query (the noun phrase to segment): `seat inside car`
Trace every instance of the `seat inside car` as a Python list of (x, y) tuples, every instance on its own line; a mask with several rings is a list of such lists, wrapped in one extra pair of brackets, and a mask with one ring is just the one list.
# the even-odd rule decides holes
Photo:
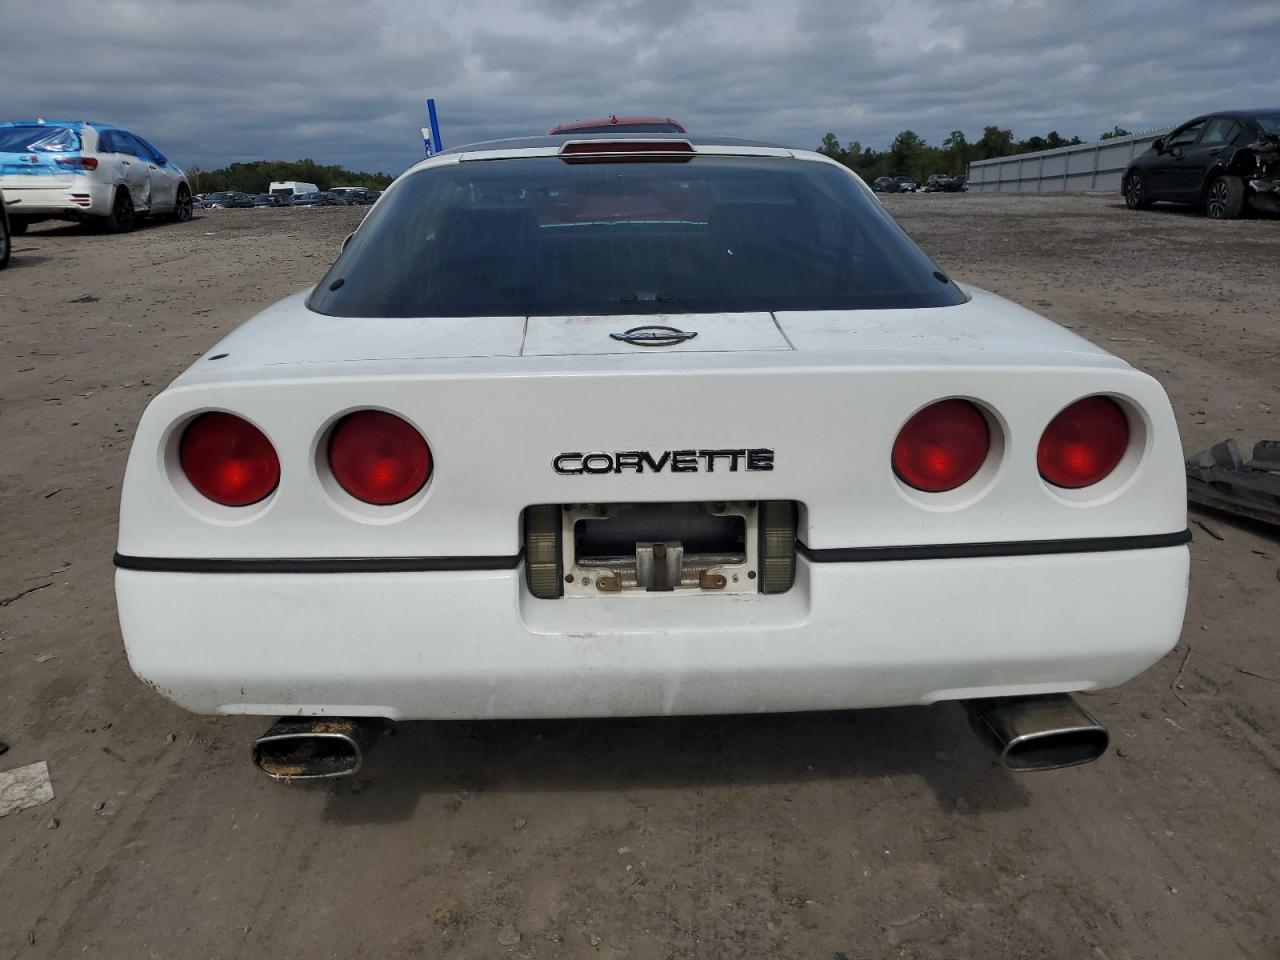
[(541, 239), (537, 222), (528, 210), (521, 208), (479, 208), (456, 206), (443, 211), (434, 242), (441, 245), (433, 257), (431, 299), (436, 304), (455, 302), (475, 302), (477, 290), (486, 290), (494, 305), (507, 304), (522, 307), (538, 286)]

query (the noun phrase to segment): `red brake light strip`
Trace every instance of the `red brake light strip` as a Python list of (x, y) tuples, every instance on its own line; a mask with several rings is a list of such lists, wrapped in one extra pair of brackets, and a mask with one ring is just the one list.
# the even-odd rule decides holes
[(568, 162), (589, 162), (619, 160), (687, 160), (695, 154), (694, 146), (687, 140), (676, 139), (664, 140), (629, 140), (574, 140), (565, 142), (560, 149), (559, 156)]

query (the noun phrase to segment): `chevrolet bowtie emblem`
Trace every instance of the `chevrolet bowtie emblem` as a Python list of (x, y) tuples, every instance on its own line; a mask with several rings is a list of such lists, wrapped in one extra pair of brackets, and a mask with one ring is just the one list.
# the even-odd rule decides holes
[(659, 325), (643, 325), (628, 329), (622, 333), (610, 333), (610, 337), (616, 340), (640, 346), (664, 346), (677, 344), (691, 339), (697, 336), (697, 332), (684, 331), (674, 327)]

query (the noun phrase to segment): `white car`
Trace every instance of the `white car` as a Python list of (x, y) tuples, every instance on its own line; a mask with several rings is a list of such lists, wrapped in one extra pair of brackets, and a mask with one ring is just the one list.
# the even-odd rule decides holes
[(1169, 400), (1156, 380), (1048, 320), (989, 293), (954, 282), (920, 251), (851, 171), (818, 154), (741, 141), (616, 134), (602, 138), (547, 137), (462, 147), (418, 163), (386, 190), (319, 285), (268, 308), (220, 342), (150, 403), (137, 430), (123, 485), (115, 582), (122, 629), (132, 668), (153, 688), (193, 712), (287, 716), (258, 743), (259, 766), (281, 779), (353, 773), (380, 720), (588, 717), (841, 709), (962, 701), (1013, 768), (1083, 763), (1105, 749), (1107, 732), (1064, 694), (1121, 684), (1159, 660), (1179, 638), (1190, 568), (1182, 451)]
[(23, 233), (29, 224), (49, 219), (78, 221), (97, 220), (116, 233), (131, 230), (143, 216), (166, 216), (182, 223), (192, 218), (191, 192), (184, 172), (147, 141), (118, 127), (84, 121), (36, 120), (0, 123), (0, 187), (15, 204), (10, 210), (14, 233)]

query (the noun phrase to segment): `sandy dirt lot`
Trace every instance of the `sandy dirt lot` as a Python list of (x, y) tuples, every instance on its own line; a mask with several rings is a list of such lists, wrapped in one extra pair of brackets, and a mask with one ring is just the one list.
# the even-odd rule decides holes
[[(118, 490), (133, 429), (147, 400), (216, 339), (266, 304), (317, 279), (363, 212), (358, 209), (206, 211), (188, 225), (150, 225), (122, 238), (46, 224), (17, 239), (12, 267), (0, 277), (0, 738), (11, 745), (0, 770), (46, 759), (57, 796), (52, 802), (0, 819), (0, 956), (42, 958), (810, 958), (1280, 958), (1280, 541), (1267, 530), (1195, 513), (1190, 611), (1179, 647), (1127, 686), (1083, 698), (1114, 732), (1112, 752), (1088, 768), (1017, 777), (995, 767), (955, 706), (816, 715), (574, 722), (407, 724), (380, 746), (358, 779), (323, 787), (276, 786), (249, 765), (249, 745), (267, 721), (190, 716), (156, 696), (129, 672), (117, 628), (111, 587)], [(1113, 198), (967, 195), (889, 197), (904, 227), (949, 271), (1051, 316), (1162, 379), (1173, 399), (1188, 454), (1224, 437), (1280, 437), (1280, 221), (1217, 222), (1177, 211), (1126, 212)]]

